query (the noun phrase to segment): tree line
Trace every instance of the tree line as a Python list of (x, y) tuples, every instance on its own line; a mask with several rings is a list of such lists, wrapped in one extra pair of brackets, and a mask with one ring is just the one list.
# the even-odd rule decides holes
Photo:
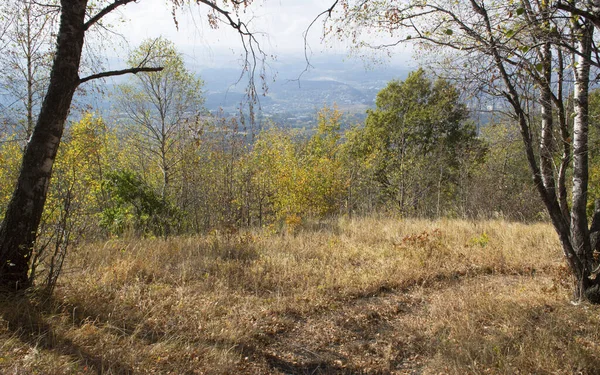
[[(542, 207), (534, 198), (534, 186), (528, 178), (526, 162), (519, 149), (514, 122), (507, 118), (488, 124), (479, 134), (458, 88), (445, 79), (434, 79), (420, 68), (403, 80), (392, 81), (378, 94), (375, 108), (368, 111), (366, 123), (342, 128), (342, 112), (326, 107), (317, 112), (317, 128), (303, 131), (272, 125), (255, 135), (249, 134), (236, 119), (209, 115), (203, 108), (202, 81), (186, 68), (182, 56), (171, 42), (161, 38), (147, 41), (131, 53), (130, 60), (135, 65), (140, 58), (159, 60), (162, 71), (134, 76), (116, 89), (118, 119), (109, 124), (97, 114), (87, 112), (67, 126), (56, 160), (36, 245), (33, 249), (29, 277), (51, 286), (55, 284), (67, 251), (81, 241), (95, 241), (121, 236), (148, 236), (160, 238), (176, 235), (202, 233), (212, 230), (236, 231), (241, 228), (266, 227), (275, 232), (292, 232), (309, 223), (342, 215), (364, 215), (383, 212), (401, 217), (458, 217), (485, 218), (493, 216), (519, 220), (542, 220)], [(0, 179), (15, 182), (24, 146), (18, 124), (14, 124), (14, 131), (4, 137), (0, 150)], [(13, 186), (3, 183), (0, 193), (0, 216), (5, 214)]]

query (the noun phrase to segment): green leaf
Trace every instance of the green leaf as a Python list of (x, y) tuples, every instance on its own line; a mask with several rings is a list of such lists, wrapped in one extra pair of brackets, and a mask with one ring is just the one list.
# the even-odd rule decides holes
[(543, 63), (539, 63), (535, 65), (535, 67), (538, 72), (542, 72), (544, 67)]
[(519, 15), (519, 16), (524, 14), (525, 13), (525, 9), (522, 7), (518, 8), (516, 11), (517, 15)]
[(447, 29), (445, 32), (446, 35), (453, 35), (453, 31), (451, 29)]

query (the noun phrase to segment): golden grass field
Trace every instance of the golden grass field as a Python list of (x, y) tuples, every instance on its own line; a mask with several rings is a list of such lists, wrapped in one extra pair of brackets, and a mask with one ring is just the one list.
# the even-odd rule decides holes
[(271, 233), (267, 230), (157, 240), (115, 240), (75, 248), (51, 300), (34, 295), (0, 302), (0, 374), (503, 374), (597, 374), (600, 370), (600, 313), (598, 306), (571, 304), (571, 283), (554, 230), (547, 224), (526, 225), (499, 221), (474, 222), (453, 220), (432, 221), (367, 218), (308, 225), (286, 233)]

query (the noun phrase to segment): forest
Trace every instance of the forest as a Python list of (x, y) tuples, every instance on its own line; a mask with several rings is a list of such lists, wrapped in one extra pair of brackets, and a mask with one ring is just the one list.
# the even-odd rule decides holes
[[(268, 55), (250, 14), (259, 1), (170, 0), (164, 10), (178, 29), (184, 13), (199, 8), (212, 29), (232, 29), (242, 45), (240, 78), (248, 84), (238, 117), (206, 111), (204, 84), (176, 43), (166, 37), (148, 38), (127, 52), (124, 69), (111, 70), (97, 63), (113, 26), (107, 17), (138, 1), (12, 0), (0, 5), (2, 120), (0, 140), (0, 372), (11, 374), (331, 374), (598, 373), (600, 359), (597, 306), (600, 302), (600, 94), (596, 88), (600, 63), (596, 32), (600, 27), (600, 4), (595, 1), (393, 0), (380, 1), (336, 0), (317, 9), (303, 31), (307, 70), (310, 66), (308, 32), (322, 33), (322, 41), (346, 41), (350, 53), (392, 58), (395, 46), (411, 43), (418, 52), (420, 68), (380, 89), (363, 122), (350, 123), (337, 105), (315, 109), (316, 127), (307, 129), (269, 123), (254, 126), (262, 97), (268, 93)], [(83, 99), (88, 94), (113, 96), (113, 115), (105, 116)], [(104, 93), (103, 79), (123, 76), (112, 92)]]

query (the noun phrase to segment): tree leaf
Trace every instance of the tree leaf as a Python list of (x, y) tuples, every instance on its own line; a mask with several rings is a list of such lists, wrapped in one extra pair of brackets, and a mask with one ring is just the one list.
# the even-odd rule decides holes
[(539, 72), (542, 72), (544, 67), (543, 63), (539, 63), (535, 65), (535, 69)]

